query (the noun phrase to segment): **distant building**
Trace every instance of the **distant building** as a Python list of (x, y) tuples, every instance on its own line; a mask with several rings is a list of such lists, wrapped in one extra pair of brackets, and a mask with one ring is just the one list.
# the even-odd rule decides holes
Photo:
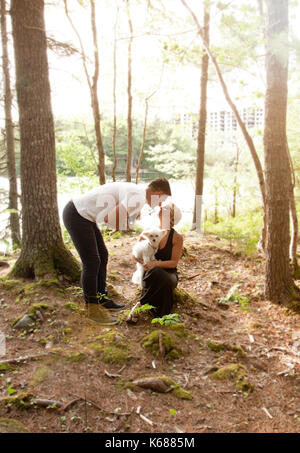
[[(237, 121), (232, 111), (224, 110), (214, 110), (212, 111), (208, 110), (207, 115), (207, 125), (213, 130), (217, 132), (228, 132), (237, 130), (238, 126)], [(241, 117), (247, 128), (262, 127), (264, 120), (264, 112), (263, 108), (253, 107), (247, 107), (240, 110)], [(188, 113), (180, 113), (173, 116), (173, 124), (180, 125), (186, 130), (190, 130), (191, 135), (195, 139), (197, 138), (198, 122), (198, 114), (194, 113)]]

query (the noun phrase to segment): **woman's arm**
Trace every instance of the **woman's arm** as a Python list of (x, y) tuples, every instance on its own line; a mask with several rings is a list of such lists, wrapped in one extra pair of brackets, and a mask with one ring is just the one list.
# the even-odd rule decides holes
[(145, 264), (144, 265), (145, 270), (150, 270), (155, 267), (168, 268), (176, 268), (178, 264), (180, 257), (181, 259), (183, 244), (183, 237), (179, 234), (177, 233), (174, 239), (173, 244), (171, 259), (172, 260), (164, 261), (159, 261), (157, 260), (151, 261)]

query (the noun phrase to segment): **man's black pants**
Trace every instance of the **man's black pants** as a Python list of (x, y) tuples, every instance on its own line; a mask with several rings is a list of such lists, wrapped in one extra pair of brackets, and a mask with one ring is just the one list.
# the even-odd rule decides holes
[(65, 207), (63, 213), (63, 222), (73, 242), (82, 262), (81, 286), (83, 290), (86, 303), (93, 303), (97, 302), (97, 293), (106, 294), (106, 279), (108, 256), (108, 252), (104, 242), (103, 237), (96, 223), (82, 217), (75, 208), (73, 201), (69, 201)]

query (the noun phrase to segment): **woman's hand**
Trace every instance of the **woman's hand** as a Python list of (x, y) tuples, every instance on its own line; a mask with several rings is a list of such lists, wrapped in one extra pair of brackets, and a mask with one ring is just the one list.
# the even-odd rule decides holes
[(144, 264), (144, 269), (147, 271), (149, 271), (153, 269), (153, 268), (158, 266), (158, 261), (154, 260), (149, 262), (148, 262)]
[(142, 259), (137, 258), (133, 255), (134, 260), (139, 263), (143, 265), (144, 263)]

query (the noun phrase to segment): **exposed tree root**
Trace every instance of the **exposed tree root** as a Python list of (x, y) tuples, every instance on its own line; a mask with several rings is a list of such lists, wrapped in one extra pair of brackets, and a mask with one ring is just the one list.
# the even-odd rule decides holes
[(9, 274), (9, 278), (28, 278), (43, 279), (56, 278), (58, 272), (68, 277), (73, 282), (78, 282), (80, 278), (80, 265), (68, 249), (61, 245), (50, 249), (30, 252), (22, 251), (19, 258), (16, 262), (13, 268)]

